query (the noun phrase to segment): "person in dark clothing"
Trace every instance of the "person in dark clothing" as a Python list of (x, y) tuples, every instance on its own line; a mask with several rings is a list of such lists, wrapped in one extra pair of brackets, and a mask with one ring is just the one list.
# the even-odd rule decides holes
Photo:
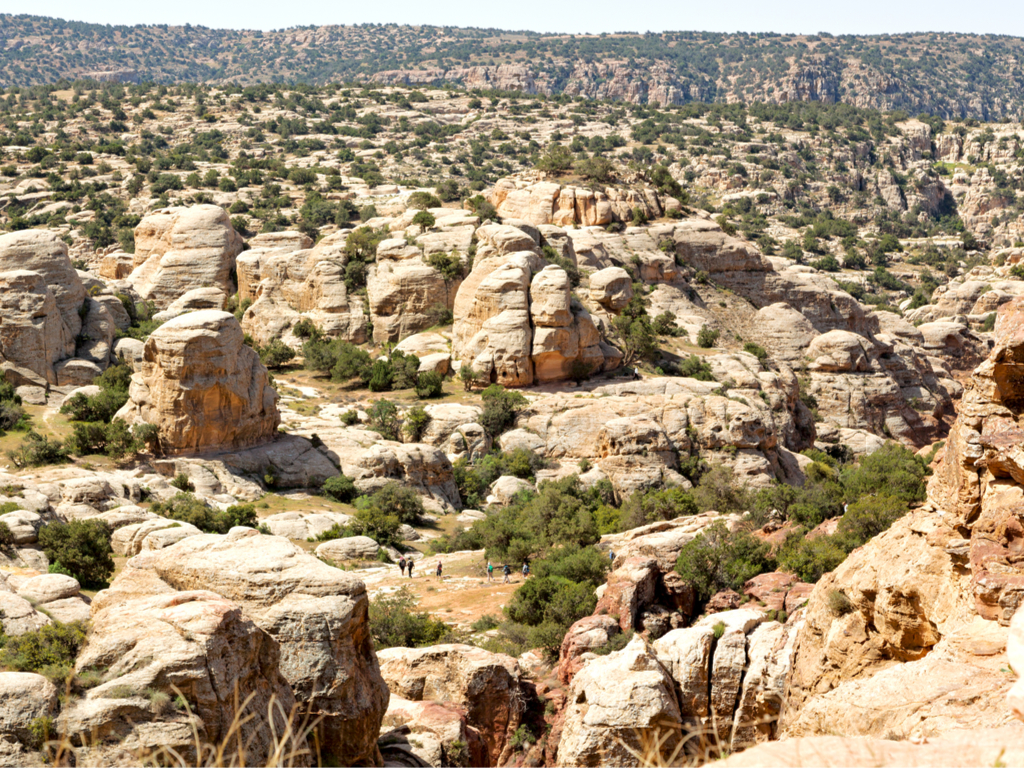
[(408, 575), (410, 579), (413, 578), (413, 573), (414, 561), (410, 560), (409, 559), (407, 566), (408, 571)]
[(512, 571), (511, 567), (506, 563), (503, 567), (504, 579), (503, 583), (510, 583), (510, 578)]
[(399, 563), (398, 562), (403, 578), (405, 575), (407, 562), (404, 556), (400, 558)]

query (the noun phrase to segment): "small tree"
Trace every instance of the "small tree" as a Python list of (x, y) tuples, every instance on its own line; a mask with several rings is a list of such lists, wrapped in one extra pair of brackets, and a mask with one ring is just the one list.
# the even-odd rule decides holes
[(428, 229), (434, 226), (436, 219), (429, 211), (421, 210), (415, 214), (412, 220), (412, 224), (420, 226), (424, 229)]
[(276, 370), (280, 368), (295, 357), (295, 351), (278, 338), (275, 338), (266, 346), (259, 348), (258, 352), (261, 362), (269, 369)]
[(325, 496), (335, 501), (342, 503), (351, 503), (358, 496), (358, 491), (352, 479), (343, 474), (328, 479), (323, 483), (321, 490)]
[(427, 371), (418, 375), (416, 386), (416, 393), (418, 398), (427, 399), (440, 397), (444, 394), (443, 389), (444, 378), (441, 375), (433, 371)]
[(399, 419), (397, 407), (393, 402), (382, 398), (374, 403), (367, 412), (370, 429), (378, 432), (386, 438), (392, 440), (398, 440)]
[(720, 331), (713, 329), (706, 325), (703, 325), (698, 333), (697, 340), (698, 346), (702, 348), (710, 348), (714, 346), (720, 335)]
[(477, 375), (471, 364), (465, 361), (461, 366), (458, 373), (459, 380), (462, 382), (465, 391), (470, 391), (477, 382)]
[(39, 544), (51, 563), (58, 563), (73, 574), (84, 585), (98, 585), (106, 582), (114, 571), (111, 543), (111, 532), (106, 522), (94, 519), (72, 521), (68, 523), (54, 522), (41, 527), (38, 536)]
[(404, 430), (413, 442), (419, 442), (424, 432), (430, 421), (431, 417), (425, 410), (423, 406), (415, 406), (406, 412), (405, 417)]

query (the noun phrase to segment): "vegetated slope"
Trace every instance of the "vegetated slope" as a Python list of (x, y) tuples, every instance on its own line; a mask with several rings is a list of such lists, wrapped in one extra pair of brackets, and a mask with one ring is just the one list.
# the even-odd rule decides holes
[(270, 32), (221, 30), (192, 26), (110, 26), (23, 15), (0, 15), (0, 85), (31, 85), (83, 77), (164, 82), (322, 82), (372, 79), (384, 83), (452, 84), (464, 87), (620, 99), (636, 103), (678, 104), (693, 101), (814, 101), (984, 119), (1019, 118), (1024, 102), (1024, 41), (1014, 37), (931, 33), (867, 36), (690, 33), (557, 35), (487, 29), (391, 25), (300, 27)]

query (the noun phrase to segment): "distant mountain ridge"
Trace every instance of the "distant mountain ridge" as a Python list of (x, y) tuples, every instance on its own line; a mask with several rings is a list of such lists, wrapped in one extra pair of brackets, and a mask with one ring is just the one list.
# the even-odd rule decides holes
[(27, 86), (87, 77), (131, 81), (228, 83), (370, 81), (386, 84), (423, 84), (618, 99), (632, 103), (682, 104), (691, 101), (817, 101), (915, 113), (926, 112), (947, 118), (1020, 119), (1024, 111), (1024, 39), (1005, 36), (934, 33), (852, 36), (671, 32), (656, 34), (555, 35), (491, 29), (390, 25), (299, 27), (271, 32), (218, 30), (195, 26), (110, 26), (23, 15), (0, 14), (0, 85)]

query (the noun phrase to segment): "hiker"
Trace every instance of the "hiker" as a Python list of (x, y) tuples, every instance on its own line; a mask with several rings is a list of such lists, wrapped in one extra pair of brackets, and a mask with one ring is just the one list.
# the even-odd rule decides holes
[(510, 578), (512, 570), (510, 566), (506, 563), (503, 567), (504, 579), (503, 583), (510, 583)]
[(528, 578), (530, 570), (528, 563), (524, 561), (522, 568), (522, 572), (524, 579)]
[(633, 372), (633, 379), (638, 381), (641, 377), (641, 375), (638, 367), (634, 367)]
[(609, 554), (610, 564), (614, 563), (615, 556), (616, 558), (614, 551), (610, 550), (609, 549)]
[(436, 574), (438, 579), (442, 581), (442, 563), (438, 559), (436, 567)]
[(407, 564), (408, 576), (410, 579), (413, 578), (413, 572), (414, 562), (410, 559)]
[(486, 568), (487, 572), (487, 577), (489, 582), (494, 582), (493, 573), (494, 567), (492, 563), (488, 560)]
[(405, 575), (407, 562), (403, 555), (398, 562), (403, 578)]

